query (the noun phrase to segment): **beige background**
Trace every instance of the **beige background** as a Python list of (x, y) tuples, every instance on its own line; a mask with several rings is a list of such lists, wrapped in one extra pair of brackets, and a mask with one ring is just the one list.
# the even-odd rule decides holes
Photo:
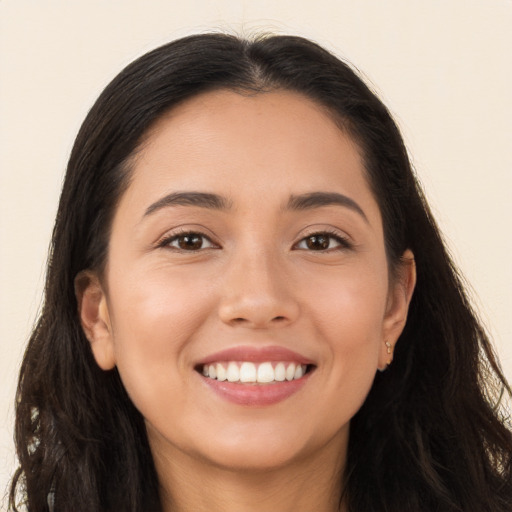
[(314, 39), (357, 65), (394, 113), (402, 129), (415, 166), (454, 255), (474, 290), (475, 301), (493, 336), (508, 378), (512, 380), (512, 204), (512, 0), (184, 0), (0, 0), (0, 401), (0, 502), (14, 464), (12, 441), (13, 402), (16, 374), (27, 335), (37, 314), (41, 298), (46, 253), (64, 170), (75, 134), (89, 107), (109, 80), (133, 58), (162, 43), (193, 32), (217, 29), (246, 34), (262, 31), (302, 34)]

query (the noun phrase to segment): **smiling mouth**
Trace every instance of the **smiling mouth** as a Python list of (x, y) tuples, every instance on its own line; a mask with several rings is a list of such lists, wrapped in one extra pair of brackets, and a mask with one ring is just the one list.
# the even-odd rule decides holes
[(281, 362), (265, 362), (257, 363), (249, 361), (226, 361), (200, 365), (197, 369), (204, 377), (221, 382), (239, 383), (246, 384), (273, 384), (281, 382), (289, 382), (301, 379), (308, 373), (314, 369), (314, 365), (283, 361)]

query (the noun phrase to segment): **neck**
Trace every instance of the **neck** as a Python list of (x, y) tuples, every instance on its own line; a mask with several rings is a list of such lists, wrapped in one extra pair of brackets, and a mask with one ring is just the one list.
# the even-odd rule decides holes
[(173, 451), (172, 458), (160, 454), (155, 456), (155, 463), (160, 482), (162, 507), (163, 512), (184, 512), (192, 510), (196, 512), (272, 512), (278, 510), (282, 512), (342, 512), (346, 510), (341, 501), (344, 461), (345, 457), (339, 452), (339, 446), (326, 445), (322, 451), (314, 456), (298, 461), (294, 461), (282, 467), (255, 470), (214, 466), (203, 460), (192, 459), (182, 452)]

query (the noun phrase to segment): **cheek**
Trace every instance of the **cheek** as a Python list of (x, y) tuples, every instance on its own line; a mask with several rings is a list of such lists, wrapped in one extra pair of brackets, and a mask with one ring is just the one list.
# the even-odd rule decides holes
[(138, 348), (144, 353), (152, 349), (177, 350), (201, 319), (201, 311), (208, 299), (208, 294), (198, 292), (193, 280), (187, 275), (175, 275), (161, 271), (152, 272), (133, 272), (130, 280), (120, 276), (112, 276), (110, 283), (114, 283), (110, 294), (113, 311), (111, 318), (114, 328), (115, 337), (120, 349), (132, 344), (132, 349)]
[[(319, 368), (325, 375), (326, 383), (325, 391), (320, 399), (325, 401), (325, 410), (336, 410), (343, 416), (342, 421), (348, 421), (357, 411), (364, 401), (373, 381), (378, 365), (382, 339), (382, 331), (387, 298), (387, 281), (378, 270), (372, 272), (372, 267), (366, 267), (365, 271), (351, 272), (342, 269), (334, 275), (317, 282), (317, 286), (309, 288), (310, 292), (307, 302), (309, 311), (306, 315), (313, 319), (312, 326), (315, 337), (323, 347), (324, 360)], [(329, 417), (327, 421), (339, 421), (339, 418)], [(330, 400), (331, 409), (326, 403)]]
[[(177, 279), (163, 278), (159, 271), (153, 276), (149, 273), (145, 273), (144, 278), (137, 278), (134, 272), (131, 279), (121, 279), (121, 276), (111, 275), (110, 306), (116, 364), (127, 391), (133, 401), (142, 413), (153, 410), (151, 403), (162, 404), (162, 394), (158, 390), (180, 389), (183, 375), (188, 367), (187, 347), (207, 315), (209, 299), (208, 294), (198, 294), (190, 279)], [(173, 393), (172, 401), (174, 407), (180, 399), (180, 393)]]
[[(345, 348), (350, 351), (359, 349), (363, 350), (366, 345), (375, 343), (381, 337), (387, 298), (387, 289), (388, 285), (385, 271), (381, 270), (382, 265), (369, 266), (337, 269), (324, 275), (316, 275), (315, 279), (310, 279), (306, 276), (303, 287), (306, 305), (310, 310), (309, 315), (315, 319), (315, 326), (321, 333), (322, 337), (329, 341), (333, 350)], [(315, 282), (315, 286), (310, 286), (311, 282)]]

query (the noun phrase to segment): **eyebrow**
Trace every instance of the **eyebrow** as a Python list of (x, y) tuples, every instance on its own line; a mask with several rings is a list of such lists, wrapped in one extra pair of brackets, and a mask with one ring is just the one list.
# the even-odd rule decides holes
[(199, 192), (176, 192), (174, 193), (170, 193), (149, 206), (144, 213), (144, 217), (148, 216), (161, 209), (172, 206), (192, 206), (220, 210), (224, 210), (229, 209), (231, 205), (229, 201), (225, 198), (216, 194)]
[[(144, 213), (144, 217), (148, 216), (166, 207), (179, 206), (192, 206), (217, 210), (226, 210), (231, 208), (232, 204), (227, 198), (213, 193), (195, 192), (176, 192), (166, 195), (149, 206)], [(334, 192), (314, 192), (298, 195), (291, 195), (284, 210), (300, 211), (313, 209), (327, 206), (336, 205), (348, 208), (357, 213), (368, 223), (368, 220), (362, 208), (352, 199), (342, 194)]]
[(368, 223), (367, 217), (363, 210), (354, 200), (347, 196), (334, 192), (314, 192), (298, 195), (292, 195), (289, 200), (286, 209), (293, 210), (308, 210), (326, 206), (337, 205), (345, 207), (357, 213)]

